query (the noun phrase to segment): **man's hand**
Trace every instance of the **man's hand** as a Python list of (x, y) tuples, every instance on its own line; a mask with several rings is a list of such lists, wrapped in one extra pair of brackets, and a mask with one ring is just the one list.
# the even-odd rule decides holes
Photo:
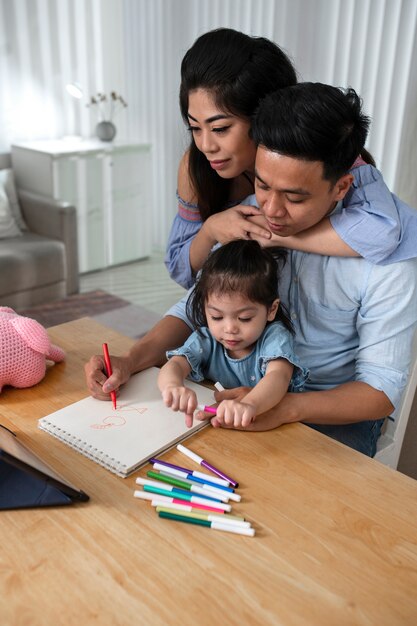
[(228, 389), (221, 391), (215, 391), (214, 394), (216, 402), (220, 403), (224, 400), (234, 400), (239, 402), (251, 391), (252, 387), (247, 387), (241, 386), (243, 387), (232, 388), (234, 389)]
[(114, 391), (118, 392), (121, 385), (127, 382), (131, 375), (130, 362), (128, 357), (121, 357), (111, 356), (112, 370), (112, 375), (107, 379), (106, 371), (104, 359), (102, 355), (96, 355), (91, 357), (89, 361), (84, 365), (87, 386), (92, 397), (102, 400), (110, 400), (110, 392)]

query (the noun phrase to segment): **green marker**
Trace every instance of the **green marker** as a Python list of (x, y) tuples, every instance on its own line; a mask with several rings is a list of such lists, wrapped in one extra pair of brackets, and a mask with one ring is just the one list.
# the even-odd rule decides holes
[(151, 470), (147, 472), (147, 476), (176, 486), (191, 491), (191, 485), (184, 481), (155, 472)]
[(255, 529), (251, 528), (243, 528), (229, 524), (222, 524), (221, 522), (217, 522), (186, 517), (185, 516), (168, 513), (169, 512), (160, 511), (158, 514), (161, 518), (188, 523), (194, 524), (202, 526), (208, 527), (213, 530), (218, 530), (238, 534), (249, 536), (255, 536)]

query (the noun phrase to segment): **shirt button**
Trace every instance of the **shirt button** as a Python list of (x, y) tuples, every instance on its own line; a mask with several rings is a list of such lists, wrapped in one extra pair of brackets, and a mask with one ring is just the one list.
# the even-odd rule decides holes
[(295, 312), (292, 312), (291, 315), (291, 319), (296, 320), (298, 316), (297, 315)]
[(293, 282), (296, 283), (298, 283), (298, 277), (297, 276), (293, 278)]

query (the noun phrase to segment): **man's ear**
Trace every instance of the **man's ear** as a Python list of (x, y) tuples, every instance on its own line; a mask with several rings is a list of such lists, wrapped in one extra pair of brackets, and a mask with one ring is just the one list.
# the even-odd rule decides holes
[(279, 306), (280, 300), (276, 298), (269, 308), (267, 316), (267, 321), (272, 321), (274, 320)]
[(340, 177), (334, 186), (334, 189), (336, 194), (334, 200), (339, 201), (343, 199), (353, 183), (354, 177), (352, 174), (346, 174)]

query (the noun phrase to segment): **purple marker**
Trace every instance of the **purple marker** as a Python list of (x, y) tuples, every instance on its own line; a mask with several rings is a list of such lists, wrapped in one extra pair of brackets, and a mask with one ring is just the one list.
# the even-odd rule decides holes
[(218, 476), (223, 479), (227, 481), (234, 487), (238, 487), (238, 482), (237, 482), (212, 465), (206, 461), (201, 457), (182, 445), (178, 443), (177, 448), (179, 451), (193, 460), (198, 464), (204, 467)]
[(199, 483), (204, 483), (210, 486), (220, 487), (224, 489), (229, 489), (233, 492), (233, 489), (229, 487), (230, 482), (228, 480), (224, 480), (220, 478), (210, 477), (208, 480), (208, 475), (200, 472), (190, 470), (186, 468), (158, 459), (154, 457), (149, 460), (151, 464), (161, 466), (156, 469), (162, 470), (160, 469), (165, 466), (167, 471), (172, 470), (174, 473), (179, 472), (182, 474), (182, 478), (186, 478)]

